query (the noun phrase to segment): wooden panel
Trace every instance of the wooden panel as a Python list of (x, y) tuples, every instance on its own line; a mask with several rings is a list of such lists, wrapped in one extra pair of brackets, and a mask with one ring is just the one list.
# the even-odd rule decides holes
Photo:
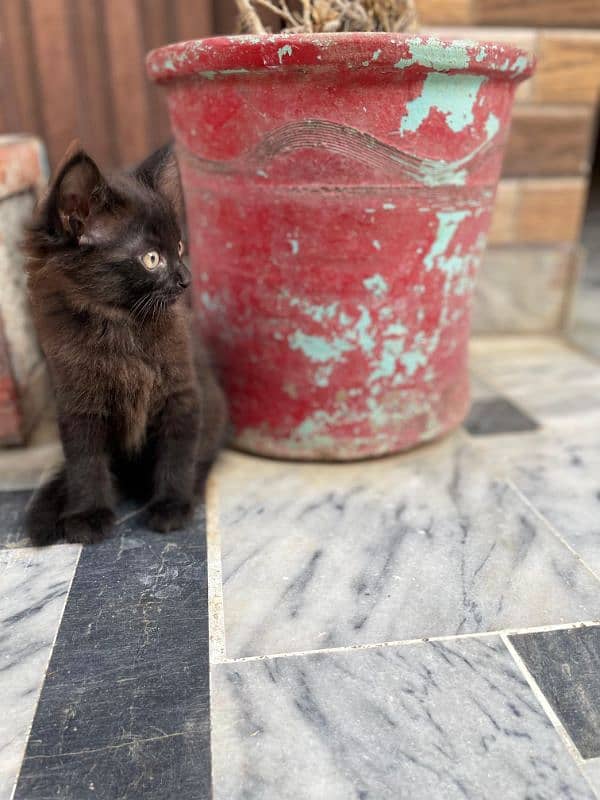
[[(97, 3), (86, 0), (70, 0), (71, 8), (71, 34), (77, 69), (78, 121), (77, 132), (82, 143), (102, 165), (111, 165), (117, 162), (118, 149), (114, 138), (105, 133), (114, 130), (115, 124), (109, 89), (109, 75), (104, 24), (101, 6)], [(83, 98), (89, 98), (89, 102), (81, 102)]]
[(37, 76), (40, 88), (40, 96), (44, 133), (47, 140), (50, 157), (56, 161), (62, 156), (73, 137), (73, 132), (77, 127), (75, 99), (77, 95), (75, 80), (76, 69), (72, 57), (69, 37), (66, 0), (57, 0), (53, 3), (45, 2), (29, 2), (29, 8), (32, 30)]
[(575, 271), (577, 247), (569, 245), (535, 246), (529, 245), (488, 247), (476, 283), (472, 323), (474, 333), (550, 333), (558, 331), (562, 325), (566, 302)]
[(525, 25), (540, 26), (580, 27), (600, 25), (600, 3), (596, 0), (474, 0), (472, 7), (472, 17), (475, 24)]
[(596, 0), (417, 0), (417, 8), (421, 24), (446, 25), (467, 25), (472, 24), (495, 25), (515, 25), (573, 27), (600, 26), (600, 3)]
[(533, 82), (533, 97), (540, 102), (597, 103), (600, 92), (600, 32), (566, 31), (554, 33), (545, 31), (540, 33), (538, 49), (539, 64), (537, 73)]
[[(76, 137), (106, 166), (131, 164), (145, 156), (150, 149), (163, 143), (169, 137), (169, 126), (163, 98), (146, 79), (144, 59), (147, 50), (176, 40), (205, 36), (212, 31), (212, 0), (55, 0), (6, 0), (0, 3), (0, 133), (34, 132), (47, 142), (52, 163), (56, 164), (70, 141)], [(223, 6), (222, 0), (214, 0), (215, 8), (221, 8), (221, 23), (232, 30), (234, 13)]]
[(416, 4), (419, 23), (423, 25), (467, 25), (472, 24), (473, 20), (472, 13), (472, 0), (417, 0)]
[(585, 178), (553, 178), (551, 179), (529, 179), (517, 180), (505, 179), (500, 182), (489, 240), (493, 244), (521, 243), (526, 244), (564, 243), (577, 241), (579, 237), (587, 195), (587, 182)]
[(213, 18), (212, 7), (207, 3), (202, 3), (197, 0), (172, 0), (172, 4), (175, 18), (176, 32), (176, 39), (181, 40), (206, 37), (211, 34), (213, 27)]
[[(177, 40), (175, 17), (172, 4), (168, 4), (162, 0), (140, 0), (140, 8), (144, 51), (148, 52), (153, 49)], [(151, 147), (155, 147), (168, 140), (170, 133), (170, 129), (165, 94), (156, 85), (148, 85), (148, 94), (150, 125), (152, 134)]]
[(37, 89), (36, 79), (33, 66), (31, 32), (25, 0), (13, 0), (13, 2), (0, 3), (0, 24), (2, 28), (2, 65), (6, 70), (3, 74), (3, 100), (12, 111), (6, 116), (2, 132), (42, 132), (42, 121)]
[(150, 149), (150, 124), (148, 90), (145, 76), (139, 67), (132, 68), (132, 64), (143, 65), (145, 55), (143, 47), (143, 38), (136, 7), (133, 3), (124, 3), (120, 0), (104, 0), (104, 19), (107, 33), (109, 65), (111, 73), (111, 90), (115, 113), (117, 143), (120, 162), (126, 166), (131, 165), (144, 153)]
[(511, 243), (516, 240), (516, 223), (519, 193), (519, 187), (517, 181), (512, 181), (504, 180), (499, 184), (491, 227), (488, 238), (489, 242), (495, 244), (502, 244)]
[(563, 176), (585, 175), (589, 173), (592, 154), (595, 114), (595, 106), (537, 105), (516, 105), (504, 166), (504, 176)]
[(521, 195), (518, 211), (517, 230), (517, 241), (530, 242), (560, 242), (577, 241), (580, 237), (581, 229), (587, 196), (587, 183), (585, 179), (563, 178), (564, 179), (534, 180), (528, 181)]

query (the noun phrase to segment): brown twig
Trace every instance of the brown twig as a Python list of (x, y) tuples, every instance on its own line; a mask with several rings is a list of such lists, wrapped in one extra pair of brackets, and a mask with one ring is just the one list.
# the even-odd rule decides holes
[(251, 0), (236, 0), (239, 13), (240, 23), (240, 28), (242, 33), (262, 34), (267, 33), (257, 13), (252, 4)]
[(264, 33), (265, 29), (255, 9), (261, 7), (273, 13), (283, 21), (284, 29), (290, 32), (297, 32), (376, 31), (398, 32), (415, 29), (416, 23), (415, 0), (237, 0), (242, 22), (242, 30), (254, 33)]

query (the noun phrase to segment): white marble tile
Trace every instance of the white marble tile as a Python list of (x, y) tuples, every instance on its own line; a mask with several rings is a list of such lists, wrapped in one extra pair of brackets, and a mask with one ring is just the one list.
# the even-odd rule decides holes
[(56, 470), (63, 461), (62, 447), (59, 439), (56, 421), (51, 417), (45, 416), (39, 422), (25, 447), (15, 447), (0, 449), (0, 491), (28, 489), (37, 487), (44, 478)]
[(220, 501), (220, 528), (226, 656), (231, 658), (535, 626), (600, 618), (600, 584), (502, 479), (500, 462), (492, 448), (472, 447), (463, 436), (457, 435), (446, 441), (404, 456), (362, 464), (340, 465), (285, 464), (227, 453), (215, 475)]
[(510, 477), (519, 490), (596, 573), (600, 578), (600, 427), (584, 426), (580, 428), (563, 428), (557, 431), (549, 431), (536, 438), (533, 447), (517, 437), (495, 446), (495, 452), (503, 461)]
[(471, 374), (470, 381), (471, 397), (472, 401), (491, 399), (498, 396), (499, 392), (475, 374)]
[(263, 800), (399, 800), (455, 800), (521, 800), (525, 798), (591, 800), (593, 794), (502, 643), (496, 637), (260, 660), (213, 666), (212, 679), (212, 741), (215, 800), (239, 800), (259, 797)]
[(476, 338), (471, 344), (471, 369), (475, 375), (521, 406), (541, 422), (555, 426), (567, 424), (600, 424), (600, 364), (555, 339), (532, 337), (507, 337)]
[(473, 330), (477, 333), (553, 333), (559, 329), (565, 308), (565, 300), (575, 262), (572, 248), (538, 247), (490, 247), (485, 255), (476, 283), (472, 320)]
[(79, 545), (65, 545), (41, 550), (31, 548), (0, 551), (0, 693), (2, 712), (0, 716), (0, 799), (10, 798), (18, 773), (57, 631), (80, 550)]
[(583, 767), (584, 773), (588, 781), (593, 788), (598, 798), (600, 798), (600, 757), (586, 762)]

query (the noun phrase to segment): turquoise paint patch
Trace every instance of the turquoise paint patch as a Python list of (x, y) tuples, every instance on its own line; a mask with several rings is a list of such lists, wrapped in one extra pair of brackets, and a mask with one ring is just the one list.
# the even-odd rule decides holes
[(464, 258), (456, 256), (447, 257), (446, 252), (462, 221), (470, 216), (470, 210), (448, 212), (437, 212), (438, 224), (438, 229), (436, 237), (430, 250), (424, 258), (424, 263), (428, 270), (437, 267), (450, 275), (462, 270), (464, 263)]
[(431, 73), (426, 76), (421, 95), (413, 100), (407, 103), (405, 115), (400, 124), (400, 133), (416, 132), (428, 117), (432, 109), (436, 108), (446, 116), (446, 124), (455, 132), (459, 132), (474, 122), (473, 108), (480, 88), (487, 78), (483, 76), (465, 75), (446, 76), (438, 73)]
[(282, 64), (284, 56), (291, 56), (293, 52), (292, 45), (286, 44), (278, 50), (279, 63)]
[(380, 310), (379, 315), (382, 320), (388, 319), (392, 317), (393, 313), (393, 310), (389, 307), (385, 307)]
[(377, 297), (381, 297), (385, 295), (389, 289), (388, 285), (384, 278), (379, 274), (376, 274), (371, 277), (364, 280), (363, 285)]
[(485, 58), (487, 54), (487, 50), (483, 45), (479, 50), (474, 59), (478, 62), (482, 62)]
[(379, 58), (382, 52), (379, 48), (378, 50), (374, 51), (372, 58), (373, 61), (377, 61)]
[(297, 239), (290, 239), (289, 242), (292, 252), (293, 256), (298, 255), (300, 249), (299, 242)]
[(511, 70), (514, 71), (518, 75), (523, 73), (527, 67), (529, 63), (529, 59), (525, 56), (520, 56), (512, 63)]
[(323, 365), (316, 370), (315, 377), (315, 384), (320, 388), (326, 388), (329, 384), (329, 380), (334, 369), (334, 365)]
[(369, 312), (364, 306), (358, 306), (361, 310), (361, 315), (355, 326), (355, 332), (353, 332), (352, 336), (356, 335), (356, 337), (362, 350), (367, 353), (371, 351), (374, 348), (375, 342), (370, 334), (369, 329), (372, 323), (371, 317)]
[(404, 339), (391, 339), (384, 341), (381, 355), (378, 364), (369, 379), (369, 383), (373, 383), (381, 378), (390, 377), (396, 372), (398, 361), (404, 353)]
[(367, 400), (367, 406), (369, 410), (371, 420), (376, 427), (381, 427), (387, 424), (387, 412), (380, 406), (375, 398), (369, 397)]
[(288, 301), (290, 306), (299, 308), (301, 312), (312, 318), (315, 322), (321, 322), (325, 319), (333, 319), (337, 311), (340, 302), (335, 302), (329, 305), (324, 305), (312, 304), (305, 300), (297, 298), (292, 298)]
[(407, 40), (410, 54), (410, 58), (400, 59), (395, 65), (396, 69), (405, 69), (415, 64), (441, 71), (466, 69), (469, 65), (469, 58), (467, 47), (475, 43), (464, 41), (443, 42), (436, 37), (430, 37), (425, 40), (419, 37)]
[(485, 129), (488, 142), (496, 136), (500, 129), (500, 121), (496, 115), (490, 112), (485, 124)]
[(388, 202), (383, 204), (383, 209), (386, 210), (394, 210), (396, 209), (396, 205), (394, 203)]
[(402, 354), (400, 359), (405, 369), (406, 373), (409, 377), (413, 376), (419, 367), (425, 366), (427, 363), (427, 357), (421, 350), (416, 349)]
[(202, 71), (198, 74), (203, 77), (210, 80), (214, 80), (217, 76), (232, 75), (239, 74), (243, 74), (248, 72), (248, 70), (243, 68), (237, 69), (226, 69), (215, 71)]
[(352, 320), (351, 319), (346, 313), (342, 312), (341, 312), (339, 316), (340, 323), (345, 326), (349, 325)]
[(376, 250), (381, 251), (382, 247), (381, 242), (378, 240), (373, 240), (372, 242), (373, 246)]
[(386, 335), (391, 336), (404, 336), (407, 332), (407, 328), (401, 324), (396, 323), (396, 324), (389, 325), (385, 332)]
[(301, 350), (311, 361), (320, 362), (325, 362), (333, 360), (338, 360), (344, 353), (352, 349), (351, 345), (342, 339), (336, 338), (330, 341), (322, 337), (308, 335), (298, 330), (287, 339), (292, 350)]

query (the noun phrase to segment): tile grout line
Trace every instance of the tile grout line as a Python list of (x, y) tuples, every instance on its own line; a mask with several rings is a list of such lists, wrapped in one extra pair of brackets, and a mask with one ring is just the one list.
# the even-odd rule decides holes
[(562, 534), (547, 518), (529, 499), (521, 490), (517, 485), (512, 478), (507, 477), (506, 480), (508, 484), (518, 496), (521, 500), (545, 525), (550, 531), (576, 558), (597, 581), (600, 581), (600, 577), (581, 555), (565, 538)]
[(585, 772), (580, 768), (584, 765), (585, 761), (580, 754), (565, 728), (523, 660), (510, 640), (508, 634), (502, 633), (501, 638), (517, 667), (527, 682), (532, 692), (540, 704), (544, 712), (566, 747), (571, 756), (579, 767), (582, 774), (585, 779)]
[[(21, 761), (15, 779), (9, 800), (13, 800), (17, 789), (21, 773), (25, 760), (25, 756), (31, 733), (46, 679), (49, 667), (55, 648), (57, 640), (66, 608), (71, 592), (74, 580), (79, 564), (81, 556), (83, 550), (83, 546), (79, 546), (79, 551), (74, 565), (62, 608), (49, 653), (35, 706), (28, 728), (26, 737), (24, 739), (24, 744)], [(62, 545), (54, 545), (58, 548)]]
[(595, 627), (600, 625), (600, 620), (590, 620), (524, 628), (510, 628), (502, 630), (474, 632), (476, 633), (448, 635), (363, 644), (270, 654), (243, 657), (239, 658), (224, 658), (212, 664), (232, 665), (241, 663), (325, 654), (333, 654), (386, 648), (410, 646), (420, 644), (465, 640), (475, 638), (482, 638), (539, 633), (580, 628)]
[(225, 662), (226, 658), (224, 610), (221, 545), (219, 518), (219, 495), (215, 475), (210, 475), (207, 482), (206, 491), (206, 531), (207, 553), (207, 593), (209, 632), (209, 664)]

